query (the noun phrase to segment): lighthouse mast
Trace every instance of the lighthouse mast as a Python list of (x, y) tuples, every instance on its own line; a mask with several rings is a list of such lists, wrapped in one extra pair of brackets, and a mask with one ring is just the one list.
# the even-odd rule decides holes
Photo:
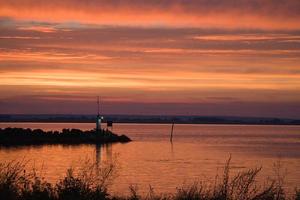
[(97, 98), (97, 114), (96, 127), (96, 131), (98, 134), (101, 130), (101, 121), (100, 112), (100, 108), (99, 95)]

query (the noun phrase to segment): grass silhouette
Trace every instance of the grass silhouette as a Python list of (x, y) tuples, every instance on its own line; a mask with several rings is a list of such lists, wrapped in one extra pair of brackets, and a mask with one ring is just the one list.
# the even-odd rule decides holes
[(261, 170), (261, 168), (248, 169), (240, 172), (233, 176), (230, 176), (230, 160), (229, 158), (224, 167), (223, 175), (216, 178), (215, 184), (212, 186), (203, 182), (199, 182), (186, 186), (179, 187), (174, 194), (156, 194), (151, 186), (147, 195), (143, 196), (138, 193), (138, 188), (134, 186), (130, 186), (130, 195), (126, 196), (116, 196), (109, 194), (107, 189), (113, 178), (116, 170), (116, 165), (113, 163), (102, 163), (100, 169), (94, 162), (85, 162), (81, 168), (76, 171), (72, 168), (68, 169), (65, 176), (55, 184), (51, 184), (42, 177), (37, 175), (34, 169), (30, 172), (25, 171), (26, 162), (22, 161), (14, 161), (0, 164), (0, 199), (11, 200), (103, 200), (293, 200), (300, 200), (300, 189), (296, 190), (294, 195), (287, 197), (283, 187), (282, 177), (276, 176), (271, 180), (263, 185), (259, 185), (256, 181), (257, 176)]

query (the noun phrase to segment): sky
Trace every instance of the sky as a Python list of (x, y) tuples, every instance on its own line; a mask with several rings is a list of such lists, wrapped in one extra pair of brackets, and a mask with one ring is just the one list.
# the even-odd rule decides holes
[(294, 0), (182, 0), (108, 0), (0, 0), (0, 114), (93, 114), (97, 111), (96, 97), (100, 96), (102, 114), (179, 115), (234, 116), (300, 118), (300, 0)]

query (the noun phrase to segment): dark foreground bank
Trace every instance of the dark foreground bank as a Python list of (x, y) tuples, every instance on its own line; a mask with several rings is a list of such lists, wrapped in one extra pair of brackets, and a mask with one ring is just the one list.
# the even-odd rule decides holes
[(213, 180), (213, 184), (201, 182), (193, 184), (188, 186), (178, 187), (174, 194), (155, 194), (153, 188), (149, 187), (149, 193), (145, 195), (139, 195), (137, 187), (129, 186), (130, 195), (116, 196), (109, 193), (107, 188), (111, 182), (111, 178), (114, 176), (115, 166), (110, 163), (102, 164), (100, 167), (95, 164), (87, 164), (78, 171), (71, 169), (67, 170), (66, 176), (61, 179), (55, 184), (51, 184), (38, 175), (36, 171), (29, 172), (25, 171), (25, 166), (24, 162), (16, 162), (0, 163), (0, 199), (7, 200), (143, 200), (234, 200), (300, 200), (300, 190), (295, 190), (294, 194), (287, 195), (284, 190), (283, 181), (283, 177), (277, 175), (261, 186), (256, 181), (257, 176), (261, 168), (249, 169), (241, 172), (234, 176), (230, 176), (230, 169), (229, 160), (225, 166), (223, 175)]
[(0, 129), (0, 145), (4, 146), (17, 145), (30, 145), (53, 144), (101, 144), (119, 142), (123, 143), (132, 141), (131, 139), (124, 135), (119, 135), (115, 134), (108, 130), (102, 130), (98, 132), (94, 130), (84, 131), (77, 129), (64, 129), (61, 131), (44, 131), (40, 129), (36, 129), (32, 130), (33, 129), (13, 128), (6, 128), (4, 129)]

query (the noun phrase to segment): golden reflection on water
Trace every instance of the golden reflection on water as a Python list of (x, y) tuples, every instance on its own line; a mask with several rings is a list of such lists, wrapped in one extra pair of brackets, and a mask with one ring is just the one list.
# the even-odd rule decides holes
[[(198, 125), (175, 125), (173, 143), (169, 142), (170, 125), (124, 124), (117, 124), (114, 128), (115, 132), (129, 135), (135, 141), (125, 144), (89, 145), (48, 145), (0, 149), (0, 161), (4, 161), (24, 159), (30, 162), (29, 168), (34, 166), (42, 171), (47, 180), (54, 182), (63, 177), (67, 168), (79, 166), (84, 159), (91, 159), (99, 165), (104, 161), (117, 159), (118, 175), (110, 188), (114, 193), (121, 194), (128, 191), (129, 184), (137, 184), (141, 192), (146, 192), (150, 185), (158, 192), (172, 192), (179, 186), (183, 184), (201, 180), (213, 182), (217, 173), (221, 174), (225, 162), (231, 153), (232, 157), (231, 165), (233, 174), (241, 170), (252, 167), (263, 167), (258, 181), (263, 182), (274, 175), (273, 164), (279, 160), (283, 163), (283, 171), (287, 170), (285, 184), (292, 192), (295, 186), (300, 186), (300, 153), (300, 127), (294, 126), (254, 126)], [(15, 126), (21, 127), (42, 128), (46, 130), (70, 128), (92, 129), (94, 124), (28, 124), (0, 124), (0, 127)]]

